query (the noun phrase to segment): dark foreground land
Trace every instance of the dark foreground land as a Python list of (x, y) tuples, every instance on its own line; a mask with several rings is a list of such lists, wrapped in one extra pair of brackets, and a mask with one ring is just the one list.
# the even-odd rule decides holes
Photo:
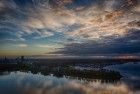
[(140, 61), (135, 59), (133, 60), (113, 59), (27, 59), (29, 60), (23, 59), (18, 60), (12, 59), (2, 59), (4, 60), (0, 60), (0, 72), (2, 73), (6, 71), (22, 71), (26, 72), (30, 71), (35, 74), (39, 72), (44, 75), (48, 75), (52, 74), (55, 76), (60, 77), (64, 76), (75, 77), (78, 79), (85, 79), (89, 80), (94, 79), (99, 79), (102, 81), (112, 82), (116, 82), (120, 80), (122, 76), (121, 76), (119, 72), (104, 69), (102, 68), (111, 65), (117, 64), (121, 64), (132, 61), (135, 62)]

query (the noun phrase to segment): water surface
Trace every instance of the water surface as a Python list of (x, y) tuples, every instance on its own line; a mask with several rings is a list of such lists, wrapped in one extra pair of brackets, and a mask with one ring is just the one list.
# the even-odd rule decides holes
[[(106, 81), (102, 82), (102, 79), (95, 79), (91, 80), (79, 78), (77, 74), (77, 77), (67, 76), (66, 76), (60, 77), (62, 76), (57, 77), (52, 74), (48, 75), (45, 75), (40, 72), (36, 73), (33, 73), (29, 71), (24, 72), (18, 71), (6, 71), (1, 73), (0, 78), (0, 94), (140, 94), (140, 86), (139, 88), (140, 80), (140, 63), (126, 63), (124, 64), (112, 65), (104, 67), (105, 69), (119, 72), (122, 76), (123, 77), (119, 80), (114, 82), (114, 83)], [(81, 71), (84, 72), (86, 68), (83, 68), (85, 69)]]

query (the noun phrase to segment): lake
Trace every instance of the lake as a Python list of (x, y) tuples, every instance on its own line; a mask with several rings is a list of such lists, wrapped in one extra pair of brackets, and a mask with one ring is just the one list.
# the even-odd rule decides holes
[[(127, 63), (121, 64), (109, 65), (102, 68), (104, 69), (99, 70), (98, 69), (100, 75), (93, 75), (94, 77), (86, 75), (87, 76), (84, 76), (79, 74), (78, 73), (76, 78), (76, 76), (72, 74), (70, 75), (66, 75), (66, 74), (62, 76), (56, 74), (51, 74), (52, 72), (49, 74), (45, 74), (42, 72), (35, 73), (31, 71), (7, 71), (1, 72), (0, 79), (0, 94), (140, 94), (140, 64), (139, 62), (133, 63), (134, 62), (129, 62)], [(97, 71), (97, 67), (95, 70), (93, 66), (82, 65), (82, 68), (80, 64), (76, 65), (75, 64), (74, 68), (79, 71), (85, 72), (86, 70), (86, 74), (87, 74), (94, 71), (87, 71), (86, 68), (90, 69), (91, 70)], [(105, 77), (104, 76), (112, 74), (112, 71), (114, 71), (119, 72), (122, 77), (115, 79), (113, 78), (119, 76), (115, 76), (111, 78), (114, 80), (109, 79), (112, 77)], [(100, 71), (106, 69), (108, 71)], [(66, 70), (62, 69), (65, 71), (68, 71)], [(113, 72), (114, 75), (115, 72)], [(88, 78), (89, 76), (89, 80)]]

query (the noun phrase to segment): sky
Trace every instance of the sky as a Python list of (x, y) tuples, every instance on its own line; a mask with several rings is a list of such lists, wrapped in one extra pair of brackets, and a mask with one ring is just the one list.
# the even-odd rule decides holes
[(55, 56), (82, 56), (105, 55), (112, 55), (116, 54), (118, 55), (127, 54), (131, 55), (136, 54), (140, 54), (140, 0), (0, 0), (0, 56), (9, 56), (32, 55), (38, 55)]

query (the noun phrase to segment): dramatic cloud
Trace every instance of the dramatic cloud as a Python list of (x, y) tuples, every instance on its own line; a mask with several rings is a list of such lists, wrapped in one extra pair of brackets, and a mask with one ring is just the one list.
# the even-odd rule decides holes
[[(64, 45), (66, 49), (68, 48), (66, 44), (71, 45), (73, 45), (73, 43), (94, 44), (94, 42), (101, 46), (101, 42), (117, 42), (113, 40), (117, 38), (119, 39), (123, 37), (124, 38), (134, 30), (131, 29), (135, 29), (139, 31), (140, 27), (139, 22), (140, 16), (140, 0), (20, 0), (22, 1), (16, 0), (1, 0), (0, 3), (0, 29), (1, 43), (5, 42), (5, 40), (11, 41), (15, 40), (19, 42), (19, 41), (27, 43), (31, 43), (35, 45), (41, 44), (40, 43), (40, 42), (43, 44), (47, 43), (58, 44)], [(103, 52), (107, 49), (109, 49), (108, 46), (104, 46), (107, 47)], [(135, 47), (135, 45), (133, 45), (133, 50)], [(72, 39), (72, 41), (68, 40)], [(76, 49), (72, 47), (72, 48), (76, 50)]]
[(128, 32), (126, 35), (119, 38), (117, 36), (115, 37), (110, 37), (110, 38), (108, 37), (104, 39), (105, 40), (99, 42), (97, 41), (89, 41), (82, 43), (73, 43), (65, 45), (65, 48), (62, 49), (57, 52), (54, 53), (57, 54), (55, 53), (73, 55), (80, 55), (78, 56), (83, 55), (85, 56), (96, 55), (113, 54), (133, 54), (140, 53), (140, 37), (139, 39), (140, 34), (140, 30), (131, 30), (129, 34)]

